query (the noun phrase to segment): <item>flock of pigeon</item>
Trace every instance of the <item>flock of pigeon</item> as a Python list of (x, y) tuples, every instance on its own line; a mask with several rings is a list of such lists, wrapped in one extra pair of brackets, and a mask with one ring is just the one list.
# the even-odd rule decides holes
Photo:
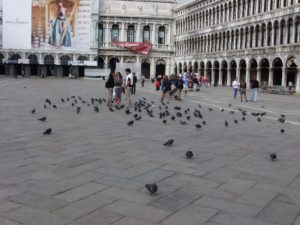
[[(159, 105), (158, 108), (159, 110), (158, 115), (155, 114), (153, 110), (156, 106), (154, 101), (148, 101), (145, 97), (138, 99), (134, 104), (133, 112), (128, 109), (125, 110), (125, 106), (123, 105), (111, 107), (108, 108), (110, 112), (120, 111), (124, 110), (126, 115), (134, 114), (131, 121), (127, 122), (127, 126), (134, 126), (135, 121), (140, 121), (142, 118), (143, 112), (145, 112), (147, 116), (153, 118), (158, 117), (162, 122), (165, 126), (169, 121), (174, 121), (179, 120), (179, 124), (183, 126), (188, 124), (188, 120), (190, 122), (192, 114), (196, 118), (200, 119), (201, 123), (199, 122), (195, 124), (195, 129), (199, 130), (206, 125), (206, 121), (202, 113), (205, 109), (199, 103), (197, 108), (193, 112), (188, 108), (183, 110), (181, 106), (174, 106), (173, 110), (169, 106), (169, 102), (167, 102), (167, 105)], [(95, 113), (99, 113), (101, 106), (106, 105), (106, 98), (97, 98), (91, 97), (90, 100), (86, 100), (79, 96), (72, 96), (70, 97), (60, 99), (62, 104), (69, 104), (77, 114), (81, 113), (81, 107), (86, 106), (92, 109)], [(227, 112), (231, 115), (233, 115), (240, 112), (242, 117), (241, 121), (246, 121), (246, 116), (250, 113), (240, 108), (237, 110), (230, 110)], [(256, 118), (259, 123), (263, 120), (261, 118), (267, 114), (266, 112), (252, 112), (249, 114)], [(153, 183), (154, 184), (146, 184), (145, 186), (148, 191), (152, 194), (156, 193), (158, 189), (157, 184)], [(44, 109), (47, 109), (48, 107), (59, 108), (56, 104), (52, 103), (50, 99), (46, 98), (44, 104)], [(170, 147), (174, 144), (174, 139), (169, 139), (162, 145), (165, 146)], [(193, 159), (194, 155), (193, 151), (187, 151), (185, 155), (187, 159)], [(279, 123), (284, 124), (286, 115), (282, 114), (278, 120)], [(50, 135), (52, 132), (52, 128), (47, 128), (43, 133), (43, 135)], [(275, 161), (277, 158), (277, 153), (273, 153), (269, 156), (272, 161)], [(44, 117), (38, 118), (38, 121), (44, 122), (48, 119), (45, 115)], [(230, 121), (225, 120), (224, 125), (227, 129), (230, 125)], [(214, 109), (209, 107), (206, 109), (210, 112), (214, 111)], [(240, 122), (236, 119), (232, 120), (236, 125)], [(281, 127), (280, 133), (284, 134), (285, 130)], [(36, 109), (32, 109), (31, 113), (35, 115)], [(220, 112), (224, 113), (225, 109), (221, 107)], [(233, 106), (229, 103), (228, 107), (230, 108)]]

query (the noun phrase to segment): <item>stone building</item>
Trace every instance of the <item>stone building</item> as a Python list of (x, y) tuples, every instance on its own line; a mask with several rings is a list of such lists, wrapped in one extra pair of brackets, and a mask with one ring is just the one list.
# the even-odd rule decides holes
[(174, 15), (176, 34), (174, 37), (176, 53), (174, 57), (174, 73), (182, 73), (188, 71), (193, 71), (209, 77), (212, 84), (217, 85), (230, 86), (233, 80), (237, 77), (246, 81), (249, 86), (250, 77), (255, 76), (264, 85), (272, 85), (286, 86), (291, 80), (299, 92), (300, 90), (300, 9), (300, 0), (224, 0), (195, 0), (177, 5), (174, 9)]

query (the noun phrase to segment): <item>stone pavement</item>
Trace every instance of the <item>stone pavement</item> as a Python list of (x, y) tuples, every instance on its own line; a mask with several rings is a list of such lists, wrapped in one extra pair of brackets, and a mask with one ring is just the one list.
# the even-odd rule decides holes
[[(255, 103), (242, 103), (232, 99), (232, 89), (220, 87), (203, 89), (200, 93), (191, 93), (181, 102), (170, 101), (169, 107), (172, 115), (174, 104), (194, 110), (201, 104), (201, 111), (207, 124), (197, 131), (193, 125), (202, 121), (192, 116), (187, 126), (181, 126), (177, 118), (175, 122), (168, 119), (165, 126), (158, 117), (158, 105), (159, 94), (154, 91), (154, 86), (148, 82), (145, 89), (138, 87), (136, 99), (143, 97), (156, 102), (154, 109), (155, 118), (149, 118), (143, 110), (141, 121), (136, 121), (133, 127), (127, 127), (127, 122), (133, 117), (121, 111), (111, 112), (102, 104), (99, 113), (95, 113), (92, 108), (80, 103), (82, 110), (78, 115), (69, 103), (61, 103), (60, 97), (79, 96), (89, 101), (90, 97), (106, 97), (104, 81), (29, 78), (17, 79), (0, 78), (0, 225), (151, 225), (155, 224), (168, 225), (300, 225), (300, 96), (283, 96), (259, 94), (259, 101)], [(241, 121), (241, 113), (229, 114), (229, 110), (236, 110), (240, 107), (250, 112), (268, 112), (260, 124), (256, 118), (248, 115), (245, 122)], [(150, 195), (143, 185), (156, 181), (159, 187), (156, 195)], [(45, 98), (52, 100), (59, 108), (43, 108)], [(287, 122), (282, 125), (276, 121), (282, 112), (287, 115)], [(175, 139), (174, 145), (170, 147), (162, 146), (163, 142), (171, 137)], [(184, 153), (191, 149), (195, 155), (194, 159), (187, 160)], [(274, 152), (278, 153), (278, 160), (273, 162), (269, 160), (269, 154)], [(51, 126), (53, 133), (43, 137), (42, 132)], [(43, 123), (36, 120), (43, 116), (47, 116), (47, 122)], [(230, 124), (228, 128), (223, 125), (226, 118)], [(282, 136), (279, 131), (283, 126), (286, 131)], [(233, 123), (233, 119), (239, 119), (238, 125)], [(30, 112), (33, 108), (37, 108), (34, 115)], [(214, 108), (212, 112), (208, 112), (208, 107)], [(225, 108), (225, 112), (219, 111), (221, 107)]]

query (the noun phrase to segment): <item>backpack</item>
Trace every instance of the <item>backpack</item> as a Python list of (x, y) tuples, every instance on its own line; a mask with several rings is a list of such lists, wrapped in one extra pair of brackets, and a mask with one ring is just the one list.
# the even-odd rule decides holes
[(137, 82), (137, 77), (135, 75), (133, 78), (133, 83), (136, 84)]

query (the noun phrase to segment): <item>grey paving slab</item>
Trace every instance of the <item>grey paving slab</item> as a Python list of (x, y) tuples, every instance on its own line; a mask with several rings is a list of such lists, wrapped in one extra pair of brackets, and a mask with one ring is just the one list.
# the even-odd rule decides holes
[(165, 218), (171, 214), (171, 212), (167, 210), (159, 209), (151, 206), (140, 204), (135, 203), (127, 201), (120, 201), (122, 200), (115, 202), (108, 206), (103, 209), (108, 210), (114, 212), (120, 213), (120, 214), (135, 218), (148, 221), (148, 222), (157, 223), (161, 221)]
[(244, 180), (236, 178), (232, 178), (218, 188), (218, 190), (219, 190), (231, 193), (237, 194), (241, 194), (245, 192), (255, 185), (256, 183), (256, 182), (248, 180)]
[(69, 202), (65, 200), (64, 200), (54, 197), (41, 194), (29, 192), (25, 192), (20, 194), (9, 197), (9, 200), (19, 204), (30, 206), (30, 207), (40, 209), (46, 211), (51, 211), (58, 208), (62, 207), (65, 205), (69, 204)]
[(264, 210), (260, 213), (258, 217), (261, 219), (272, 222), (284, 225), (292, 224), (293, 222), (299, 214), (300, 212), (300, 207), (295, 205), (284, 203), (282, 202), (272, 201), (268, 206), (264, 208)]
[(162, 224), (171, 225), (180, 225), (184, 224), (189, 225), (201, 225), (203, 224), (218, 213), (218, 210), (216, 210), (199, 206), (193, 205), (191, 205), (177, 212), (173, 215), (172, 215), (162, 222)]
[(0, 213), (4, 213), (9, 211), (13, 209), (15, 209), (21, 206), (21, 205), (11, 201), (7, 200), (0, 200)]
[(66, 206), (60, 208), (52, 212), (54, 212), (54, 213), (70, 219), (73, 220), (77, 219), (105, 206), (115, 201), (115, 199), (111, 197), (109, 197), (102, 195), (95, 194), (88, 197), (84, 199), (77, 201), (74, 202)]
[(97, 210), (81, 218), (70, 223), (67, 224), (70, 225), (94, 225), (111, 224), (117, 221), (123, 217), (124, 216), (118, 213), (100, 209), (101, 210)]
[(154, 225), (154, 223), (151, 223), (144, 220), (141, 220), (129, 217), (125, 217), (120, 220), (112, 224), (113, 225)]
[(7, 218), (0, 217), (0, 224), (3, 225), (22, 225), (19, 223), (11, 220), (5, 219)]
[(24, 206), (3, 214), (3, 216), (14, 221), (20, 222), (21, 224), (30, 225), (42, 225), (40, 224), (47, 225), (61, 225), (65, 224), (71, 220), (69, 220), (63, 217), (47, 212), (37, 209), (26, 206)]
[(275, 225), (278, 223), (273, 223), (255, 218), (249, 217), (241, 216), (234, 214), (221, 213), (212, 219), (212, 221), (223, 225)]

